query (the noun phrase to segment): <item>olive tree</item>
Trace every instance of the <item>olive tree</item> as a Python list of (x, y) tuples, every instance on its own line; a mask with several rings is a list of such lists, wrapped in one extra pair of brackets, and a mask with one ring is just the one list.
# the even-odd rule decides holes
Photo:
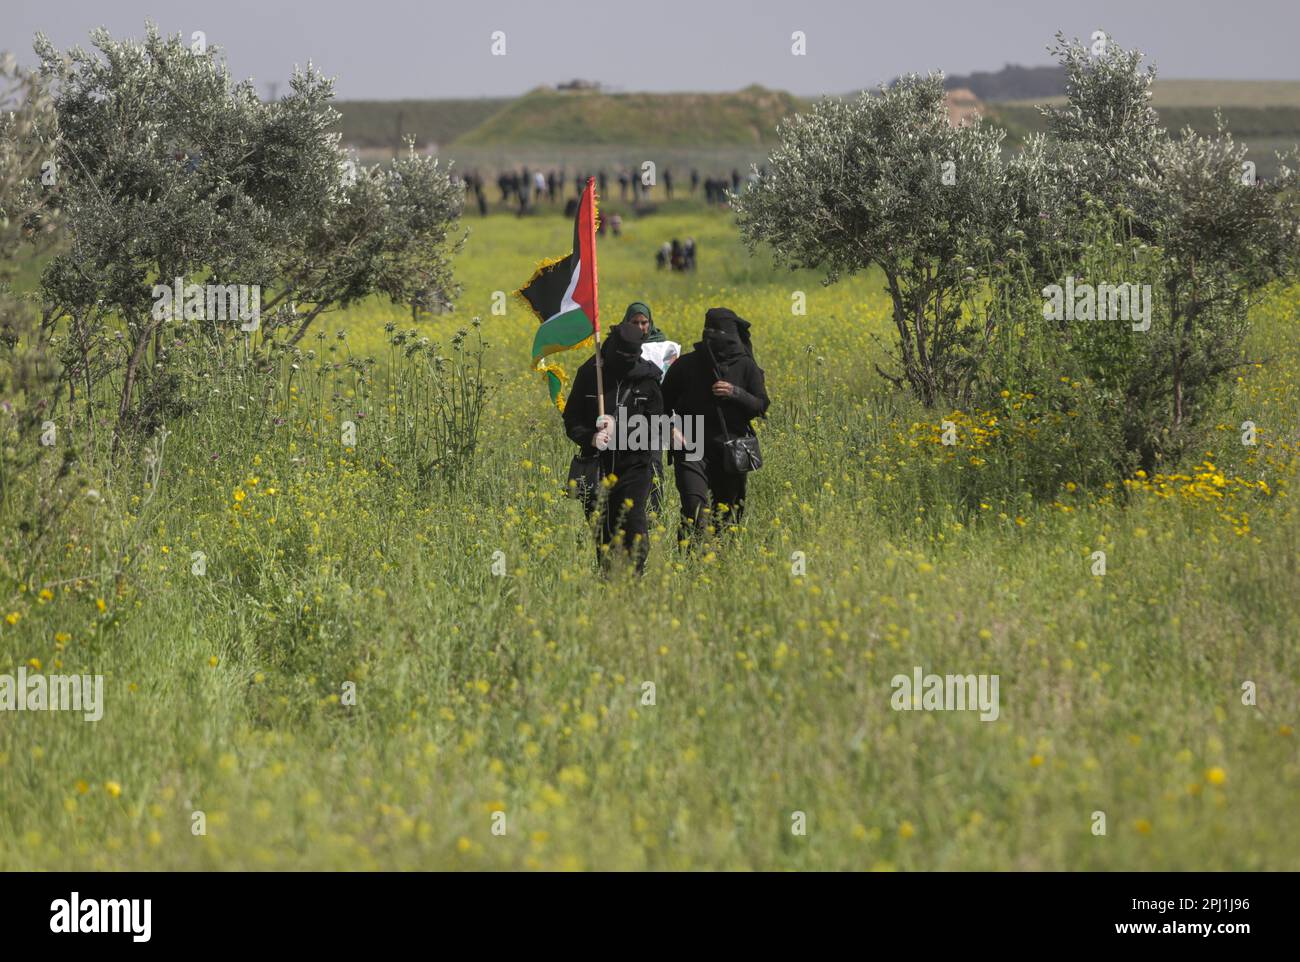
[(1160, 251), (1167, 318), (1165, 342), (1161, 346), (1161, 382), (1167, 385), (1168, 416), (1172, 433), (1200, 417), (1212, 392), (1228, 372), (1245, 363), (1244, 346), (1248, 328), (1248, 312), (1255, 298), (1269, 283), (1294, 273), (1300, 224), (1295, 169), (1282, 162), (1278, 175), (1265, 183), (1256, 179), (1244, 145), (1239, 144), (1221, 127), (1214, 136), (1201, 136), (1188, 129), (1178, 140), (1167, 142), (1156, 152), (1153, 172), (1139, 182), (1136, 219), (1147, 227)]
[[(1003, 164), (998, 133), (981, 126), (949, 128), (939, 79), (906, 78), (875, 96), (824, 102), (780, 127), (780, 141), (758, 186), (736, 201), (740, 229), (750, 247), (770, 244), (778, 263), (825, 270), (829, 279), (874, 265), (884, 273), (898, 339), (896, 372), (881, 372), (928, 404), (972, 402), (996, 408), (1006, 389), (1018, 389), (1048, 419), (1078, 415), (1078, 389), (1088, 393), (1085, 407), (1099, 419), (1095, 433), (1118, 446), (1093, 458), (1121, 469), (1178, 458), (1192, 443), (1232, 369), (1243, 364), (1249, 305), (1269, 283), (1294, 273), (1297, 237), (1296, 175), (1286, 163), (1269, 182), (1256, 181), (1245, 150), (1222, 129), (1207, 138), (1188, 131), (1171, 138), (1150, 101), (1155, 72), (1139, 51), (1125, 49), (1099, 31), (1089, 44), (1057, 35), (1053, 50), (1067, 75), (1066, 104), (1044, 108), (1048, 129)], [(1144, 293), (1142, 322), (1083, 313), (1049, 321), (1044, 300), (1049, 291), (1074, 282)]]
[[(377, 292), (414, 305), (451, 297), (449, 234), (459, 213), (460, 193), (434, 161), (413, 156), (385, 172), (356, 167), (343, 158), (334, 132), (333, 83), (309, 66), (294, 73), (287, 96), (264, 103), (250, 81), (233, 82), (217, 47), (161, 34), (149, 24), (142, 40), (115, 40), (103, 29), (92, 34), (94, 50), (57, 51), (43, 35), (35, 41), (42, 71), (53, 84), (60, 132), (56, 155), (59, 188), (71, 239), (41, 279), (52, 325), (61, 326), (70, 392), (80, 387), (88, 419), (93, 424), (99, 386), (108, 381), (116, 396), (115, 444), (125, 429), (149, 430), (190, 403), (169, 362), (174, 345), (205, 339), (215, 353), (227, 337), (256, 349), (279, 327), (300, 335), (317, 316)], [(182, 283), (255, 287), (268, 323), (249, 325), (246, 317), (172, 316), (158, 307), (155, 285)]]
[(408, 305), (414, 310), (435, 311), (448, 307), (457, 288), (452, 275), (449, 254), (459, 249), (460, 241), (449, 236), (463, 205), (463, 191), (436, 162), (415, 154), (413, 149), (386, 168), (344, 165), (346, 190), (329, 217), (320, 217), (282, 249), (277, 259), (278, 289), (266, 305), (269, 311), (291, 303), (295, 310), (271, 315), (273, 324), (292, 324), (291, 344), (297, 343), (320, 314), (346, 306), (375, 292), (395, 303)]
[(18, 66), (12, 55), (0, 55), (0, 520), (0, 583), (12, 588), (28, 572), (17, 565), (38, 557), (46, 549), (57, 518), (66, 508), (74, 488), (70, 476), (76, 455), (71, 447), (61, 443), (56, 417), (59, 368), (41, 332), (39, 307), (30, 296), (12, 289), (9, 276), (21, 252), (36, 253), (55, 239), (59, 220), (58, 198), (51, 179), (52, 145), (56, 126), (52, 100), (36, 75)]
[(1153, 65), (1143, 65), (1143, 52), (1124, 48), (1099, 30), (1089, 45), (1077, 40), (1067, 41), (1060, 32), (1049, 50), (1066, 72), (1066, 104), (1043, 107), (1058, 193), (1080, 204), (1085, 193), (1101, 200), (1108, 206), (1131, 205), (1138, 180), (1150, 174), (1156, 163), (1156, 152), (1169, 138), (1151, 101), (1156, 72)]
[[(1048, 134), (1030, 141), (1008, 167), (1011, 190), (1026, 238), (1023, 250), (1031, 281), (1022, 304), (1029, 307), (1041, 286), (1062, 283), (1067, 275), (1096, 284), (1150, 283), (1154, 288), (1154, 311), (1143, 331), (1090, 320), (1031, 333), (1024, 341), (1040, 347), (1046, 334), (1051, 368), (1067, 369), (1103, 393), (1128, 449), (1147, 470), (1191, 445), (1230, 371), (1244, 364), (1249, 311), (1253, 298), (1268, 284), (1294, 271), (1297, 238), (1296, 175), (1283, 159), (1279, 175), (1266, 183), (1256, 179), (1245, 148), (1222, 127), (1207, 137), (1186, 129), (1172, 138), (1149, 101), (1156, 73), (1139, 51), (1125, 49), (1101, 33), (1089, 44), (1058, 35), (1054, 50), (1067, 75), (1067, 104), (1046, 109)], [(1100, 209), (1114, 226), (1111, 236), (1100, 239), (1093, 227)], [(1095, 257), (1099, 241), (1129, 252), (1127, 258)], [(1042, 324), (1028, 309), (1019, 326)], [(1034, 351), (1032, 363), (1043, 366), (1043, 353)]]
[(895, 384), (907, 387), (928, 406), (941, 400), (962, 403), (969, 395), (980, 355), (996, 322), (988, 310), (972, 310), (987, 275), (986, 266), (999, 258), (1013, 241), (1014, 210), (1000, 153), (1003, 133), (980, 123), (952, 127), (949, 123), (941, 75), (912, 76), (852, 100), (829, 99), (781, 124), (779, 141), (756, 185), (734, 200), (741, 233), (752, 252), (759, 244), (768, 244), (776, 261), (790, 267), (825, 270), (827, 283), (874, 265), (883, 272), (897, 335), (895, 371), (877, 370)]

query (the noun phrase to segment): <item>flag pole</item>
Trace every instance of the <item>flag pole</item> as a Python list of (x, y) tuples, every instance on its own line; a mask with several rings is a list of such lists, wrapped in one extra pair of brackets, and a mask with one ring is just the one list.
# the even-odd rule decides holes
[(592, 305), (593, 313), (592, 320), (594, 336), (598, 406), (598, 417), (604, 417), (605, 413), (603, 383), (603, 368), (602, 364), (598, 304), (598, 295), (596, 261), (596, 243), (595, 220), (597, 213), (595, 177), (588, 177), (587, 182), (587, 190), (590, 194), (591, 208), (591, 216), (583, 226), (586, 235), (583, 239), (591, 253), (592, 275)]

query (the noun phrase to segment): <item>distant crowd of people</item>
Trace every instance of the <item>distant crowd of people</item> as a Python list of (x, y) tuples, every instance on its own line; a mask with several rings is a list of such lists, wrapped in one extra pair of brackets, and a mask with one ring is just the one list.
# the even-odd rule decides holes
[[(525, 167), (500, 171), (496, 177), (496, 188), (499, 193), (498, 204), (514, 206), (518, 217), (530, 213), (543, 201), (551, 205), (566, 202), (565, 212), (572, 215), (572, 204), (580, 197), (588, 177), (595, 177), (600, 198), (608, 198), (610, 176), (604, 168), (594, 172), (575, 172), (570, 181), (565, 167), (547, 170), (531, 170)], [(710, 176), (702, 179), (698, 169), (691, 169), (689, 177), (690, 195), (695, 196), (702, 187), (706, 201), (711, 204), (727, 204), (729, 193), (739, 194), (744, 183), (753, 183), (758, 177), (753, 174), (744, 179), (738, 169), (733, 168), (729, 175)], [(641, 204), (649, 200), (653, 187), (644, 183), (637, 168), (620, 168), (616, 174), (620, 201)], [(469, 196), (473, 197), (481, 217), (489, 212), (488, 183), (478, 170), (457, 175)], [(663, 168), (657, 172), (656, 181), (662, 183), (666, 199), (674, 198), (675, 181), (671, 169)], [(566, 189), (571, 182), (574, 189), (571, 196)]]

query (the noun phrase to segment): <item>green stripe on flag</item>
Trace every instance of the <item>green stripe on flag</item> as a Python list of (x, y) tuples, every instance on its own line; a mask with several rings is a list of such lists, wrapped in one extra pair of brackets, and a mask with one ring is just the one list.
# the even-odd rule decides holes
[(549, 360), (551, 356), (563, 352), (581, 348), (594, 339), (591, 321), (579, 307), (551, 317), (539, 326), (535, 335), (532, 352), (534, 370), (546, 373), (551, 401), (562, 408), (561, 393), (568, 376), (560, 364)]

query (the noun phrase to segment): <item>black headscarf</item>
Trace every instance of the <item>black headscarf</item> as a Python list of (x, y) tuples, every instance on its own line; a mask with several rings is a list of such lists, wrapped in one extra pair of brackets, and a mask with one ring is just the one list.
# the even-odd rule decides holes
[(641, 358), (641, 349), (644, 339), (642, 332), (631, 323), (621, 323), (609, 329), (601, 349), (601, 361), (605, 374), (617, 380), (627, 376)]
[(737, 315), (731, 309), (718, 307), (707, 310), (701, 344), (705, 346), (720, 367), (726, 368), (743, 356), (752, 357), (752, 345), (749, 333), (750, 323)]

